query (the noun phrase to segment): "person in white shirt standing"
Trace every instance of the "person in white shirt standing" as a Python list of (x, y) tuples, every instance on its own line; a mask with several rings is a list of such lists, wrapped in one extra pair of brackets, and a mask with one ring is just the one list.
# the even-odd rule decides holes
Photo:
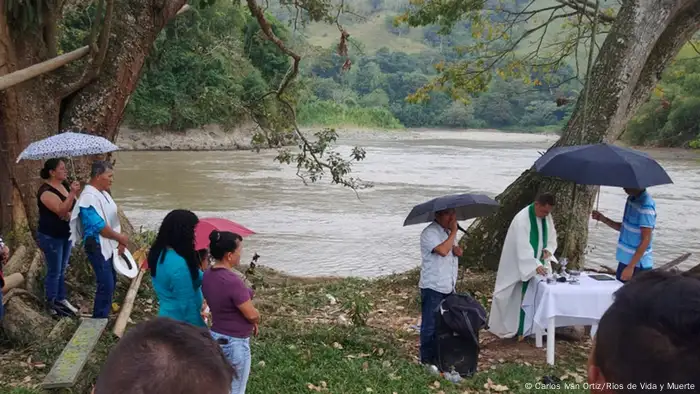
[(454, 292), (458, 273), (458, 259), (462, 254), (462, 250), (457, 244), (456, 237), (458, 228), (456, 212), (453, 208), (435, 212), (435, 220), (422, 231), (420, 239), (422, 262), (419, 285), (421, 296), (422, 311), (420, 333), (420, 359), (422, 364), (435, 365), (436, 343), (435, 339), (436, 323), (436, 316), (435, 312), (442, 300), (450, 294)]

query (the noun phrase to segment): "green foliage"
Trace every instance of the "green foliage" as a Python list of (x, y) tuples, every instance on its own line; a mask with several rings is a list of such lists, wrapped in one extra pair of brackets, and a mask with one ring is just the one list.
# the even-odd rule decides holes
[(330, 173), (332, 183), (349, 187), (355, 190), (372, 187), (372, 184), (350, 176), (352, 163), (362, 161), (366, 156), (366, 151), (358, 146), (352, 149), (349, 160), (344, 158), (338, 153), (330, 148), (336, 143), (338, 135), (335, 129), (327, 128), (315, 133), (314, 140), (302, 135), (300, 131), (296, 129), (297, 144), (299, 149), (299, 153), (294, 153), (289, 149), (282, 149), (275, 159), (284, 164), (297, 164), (297, 175), (305, 181), (315, 182), (323, 178), (326, 172)]
[[(567, 3), (542, 0), (516, 0), (504, 2), (497, 2), (482, 0), (448, 0), (440, 1), (414, 0), (409, 8), (397, 17), (396, 21), (415, 28), (423, 28), (425, 40), (442, 48), (445, 43), (453, 48), (460, 56), (444, 59), (436, 64), (437, 75), (433, 76), (429, 82), (411, 94), (409, 99), (414, 102), (422, 102), (432, 98), (431, 91), (447, 91), (450, 96), (468, 99), (473, 95), (491, 90), (494, 75), (506, 80), (522, 80), (525, 84), (537, 87), (543, 85), (560, 87), (561, 81), (556, 81), (559, 71), (568, 67), (576, 70), (575, 76), (580, 77), (579, 69), (586, 64), (586, 53), (594, 49), (590, 39), (587, 45), (582, 38), (593, 31), (594, 26), (610, 23), (616, 6), (604, 5), (600, 10), (605, 16), (594, 19), (582, 16), (579, 9)], [(552, 123), (551, 111), (541, 105), (531, 104), (531, 116), (522, 124)], [(587, 8), (586, 15), (595, 14), (593, 8)], [(588, 2), (581, 7), (594, 7), (595, 3)]]
[(700, 147), (700, 59), (695, 58), (679, 61), (667, 69), (661, 82), (648, 102), (642, 106), (634, 118), (628, 124), (624, 137), (629, 143), (636, 145), (652, 145), (668, 147), (687, 147), (696, 148)]
[[(213, 6), (185, 14), (171, 22), (156, 42), (148, 58), (142, 78), (129, 103), (126, 120), (134, 126), (144, 128), (160, 127), (178, 130), (216, 123), (228, 127), (239, 123), (252, 101), (269, 89), (263, 73), (270, 70), (262, 71), (253, 66), (243, 51), (243, 34), (247, 19), (240, 8), (230, 3), (222, 2)], [(265, 59), (264, 49), (259, 42), (252, 41), (249, 45), (257, 60)]]
[[(497, 76), (489, 77), (490, 82), (487, 91), (467, 100), (452, 97), (445, 91), (429, 91), (425, 93), (429, 100), (419, 103), (406, 99), (427, 84), (436, 74), (434, 63), (448, 58), (430, 52), (417, 54), (398, 53), (385, 48), (372, 55), (357, 56), (353, 58), (353, 68), (349, 71), (341, 71), (341, 58), (330, 51), (322, 52), (306, 65), (304, 74), (308, 91), (305, 102), (299, 109), (299, 119), (302, 124), (353, 125), (368, 127), (389, 127), (395, 122), (407, 127), (491, 128), (507, 128), (533, 132), (543, 126), (561, 127), (569, 118), (572, 105), (557, 107), (555, 102), (558, 97), (575, 97), (577, 93), (572, 84), (566, 83), (567, 79), (572, 79), (573, 68), (564, 68), (549, 77), (550, 82), (541, 81), (534, 87), (518, 79), (505, 79)], [(382, 108), (382, 112), (367, 112), (360, 109)], [(545, 79), (533, 73), (532, 80)]]
[(300, 124), (310, 126), (344, 126), (375, 127), (391, 129), (402, 127), (399, 121), (387, 110), (383, 108), (373, 107), (366, 108), (358, 107), (352, 107), (345, 104), (341, 104), (331, 101), (315, 101), (301, 106), (297, 113), (298, 120)]
[[(244, 50), (253, 65), (260, 71), (267, 82), (274, 85), (279, 84), (286, 73), (291, 63), (289, 57), (279, 50), (277, 46), (263, 36), (258, 23), (253, 17), (249, 16), (244, 31)], [(288, 32), (272, 15), (266, 16), (272, 25), (272, 29), (276, 36), (284, 41), (288, 40)]]
[(84, 7), (73, 10), (73, 12), (66, 12), (62, 22), (59, 26), (59, 35), (58, 40), (59, 46), (62, 52), (69, 52), (77, 49), (82, 46), (87, 45), (91, 27), (96, 13), (96, 7), (95, 3), (89, 3)]

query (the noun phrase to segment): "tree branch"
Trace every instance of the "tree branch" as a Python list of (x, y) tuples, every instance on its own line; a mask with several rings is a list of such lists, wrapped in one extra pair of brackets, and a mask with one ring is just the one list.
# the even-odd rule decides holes
[(185, 4), (177, 11), (176, 16), (178, 16), (187, 11), (191, 9), (191, 7), (187, 4)]
[(89, 46), (85, 46), (76, 50), (40, 63), (31, 66), (0, 77), (0, 91), (40, 75), (47, 73), (85, 56), (89, 53)]
[(58, 38), (58, 19), (60, 15), (62, 3), (57, 4), (49, 2), (45, 5), (44, 12), (44, 17), (43, 36), (47, 49), (48, 58), (53, 58), (57, 56), (58, 52), (57, 48), (58, 46), (57, 42)]
[[(283, 53), (292, 58), (293, 63), (276, 91), (266, 93), (255, 101), (260, 101), (266, 97), (274, 94), (289, 114), (294, 133), (300, 142), (301, 154), (297, 155), (297, 175), (304, 180), (300, 172), (304, 163), (309, 170), (309, 164), (305, 159), (306, 155), (310, 155), (312, 163), (311, 168), (312, 178), (316, 177), (318, 172), (323, 173), (323, 169), (328, 170), (331, 174), (334, 183), (349, 187), (354, 190), (368, 186), (351, 178), (346, 180), (345, 176), (349, 171), (347, 163), (333, 154), (329, 155), (329, 161), (320, 159), (326, 148), (327, 141), (322, 141), (320, 148), (311, 142), (300, 130), (296, 121), (296, 112), (293, 105), (282, 96), (285, 90), (294, 78), (298, 75), (301, 56), (290, 49), (275, 34), (270, 24), (264, 16), (264, 12), (257, 4), (255, 0), (245, 0), (251, 12), (256, 19), (261, 30), (269, 40), (273, 42)], [(353, 156), (358, 160), (364, 157), (364, 151), (356, 150)], [(340, 25), (336, 22), (344, 38), (347, 34)], [(343, 1), (336, 19), (342, 11)], [(290, 158), (286, 156), (285, 162), (291, 162)]]
[(651, 91), (648, 87), (656, 85), (661, 79), (663, 71), (668, 63), (675, 58), (685, 44), (691, 41), (692, 37), (700, 30), (700, 2), (696, 2), (693, 6), (687, 9), (676, 17), (659, 38), (645, 63), (645, 67), (642, 71), (629, 104), (629, 109), (628, 113), (634, 114), (639, 107), (648, 99)]
[(248, 6), (251, 12), (256, 19), (262, 31), (268, 39), (274, 43), (281, 51), (293, 59), (293, 63), (281, 83), (275, 94), (280, 97), (289, 84), (298, 74), (301, 57), (297, 54), (285, 46), (285, 45), (274, 33), (270, 24), (266, 19), (262, 10), (257, 4), (255, 0), (246, 0)]
[(615, 17), (611, 16), (599, 11), (594, 2), (589, 1), (585, 0), (555, 0), (559, 3), (569, 7), (577, 11), (585, 14), (592, 17), (597, 17), (601, 21), (607, 23), (612, 23), (615, 21)]
[(73, 83), (64, 84), (59, 95), (60, 100), (81, 89), (98, 77), (105, 59), (108, 50), (113, 14), (114, 0), (106, 0), (106, 8), (104, 16), (104, 21), (101, 29), (99, 28), (105, 0), (99, 0), (95, 19), (91, 31), (89, 42), (91, 56), (89, 61), (79, 78)]
[(94, 57), (98, 50), (97, 44), (98, 40), (98, 35), (100, 31), (100, 24), (102, 17), (104, 5), (104, 0), (99, 0), (97, 4), (95, 14), (95, 18), (91, 27), (88, 43), (90, 47), (91, 51), (91, 57)]
[(105, 12), (104, 23), (99, 38), (99, 45), (98, 47), (99, 51), (96, 56), (93, 66), (93, 72), (96, 77), (100, 72), (105, 59), (109, 44), (109, 40), (111, 32), (111, 28), (113, 16), (114, 0), (107, 0), (107, 7)]
[(700, 50), (695, 43), (694, 44), (692, 40), (689, 40), (688, 43), (696, 53), (700, 55)]

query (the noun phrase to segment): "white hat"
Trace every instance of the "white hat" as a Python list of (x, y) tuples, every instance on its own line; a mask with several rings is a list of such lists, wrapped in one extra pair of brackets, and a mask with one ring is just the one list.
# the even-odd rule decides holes
[(113, 257), (113, 264), (115, 271), (129, 278), (134, 278), (138, 275), (139, 269), (138, 265), (131, 254), (128, 249), (124, 249), (123, 254)]

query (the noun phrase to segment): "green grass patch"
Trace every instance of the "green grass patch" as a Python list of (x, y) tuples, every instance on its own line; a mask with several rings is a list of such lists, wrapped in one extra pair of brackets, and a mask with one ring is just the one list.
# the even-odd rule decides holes
[(560, 384), (559, 388), (544, 389), (544, 385), (538, 391), (564, 393), (582, 393), (585, 374), (581, 373), (583, 358), (564, 361), (554, 368), (545, 367), (521, 363), (503, 363), (456, 384), (431, 374), (414, 360), (412, 356), (404, 353), (395, 335), (379, 329), (320, 324), (314, 325), (302, 325), (287, 321), (276, 320), (263, 329), (259, 338), (252, 340), (253, 363), (248, 389), (248, 393), (307, 393), (311, 390), (332, 393), (427, 393), (431, 392), (462, 393), (469, 390), (487, 392), (486, 385), (492, 393), (502, 386), (508, 387), (508, 392), (530, 392), (527, 385), (541, 384), (543, 376), (562, 377), (570, 373)]
[[(264, 393), (432, 393), (437, 394), (494, 393), (507, 387), (507, 393), (551, 392), (564, 393), (583, 393), (587, 348), (585, 344), (557, 342), (557, 366), (551, 367), (544, 365), (545, 353), (528, 343), (496, 344), (488, 340), (488, 333), (482, 333), (482, 351), (477, 374), (456, 384), (434, 375), (417, 363), (418, 334), (407, 327), (417, 320), (419, 313), (418, 270), (371, 280), (352, 278), (292, 278), (259, 266), (255, 280), (258, 287), (256, 302), (263, 318), (259, 337), (251, 339), (252, 365), (247, 392), (251, 394)], [(52, 343), (14, 350), (7, 364), (0, 365), (0, 393), (21, 394), (43, 394), (37, 387), (72, 334), (71, 330), (65, 337)], [(117, 342), (109, 326), (92, 354), (81, 375), (77, 387), (56, 393), (89, 393), (108, 353)], [(467, 270), (458, 283), (458, 291), (470, 293), (487, 306), (496, 273), (474, 272)], [(134, 308), (141, 313), (131, 316), (136, 322), (152, 317), (158, 310), (147, 275)], [(540, 384), (544, 376), (563, 379), (559, 385), (548, 390)], [(42, 369), (33, 369), (25, 363), (30, 356), (34, 363), (40, 361), (46, 364)], [(24, 376), (31, 376), (31, 381), (23, 382)]]

